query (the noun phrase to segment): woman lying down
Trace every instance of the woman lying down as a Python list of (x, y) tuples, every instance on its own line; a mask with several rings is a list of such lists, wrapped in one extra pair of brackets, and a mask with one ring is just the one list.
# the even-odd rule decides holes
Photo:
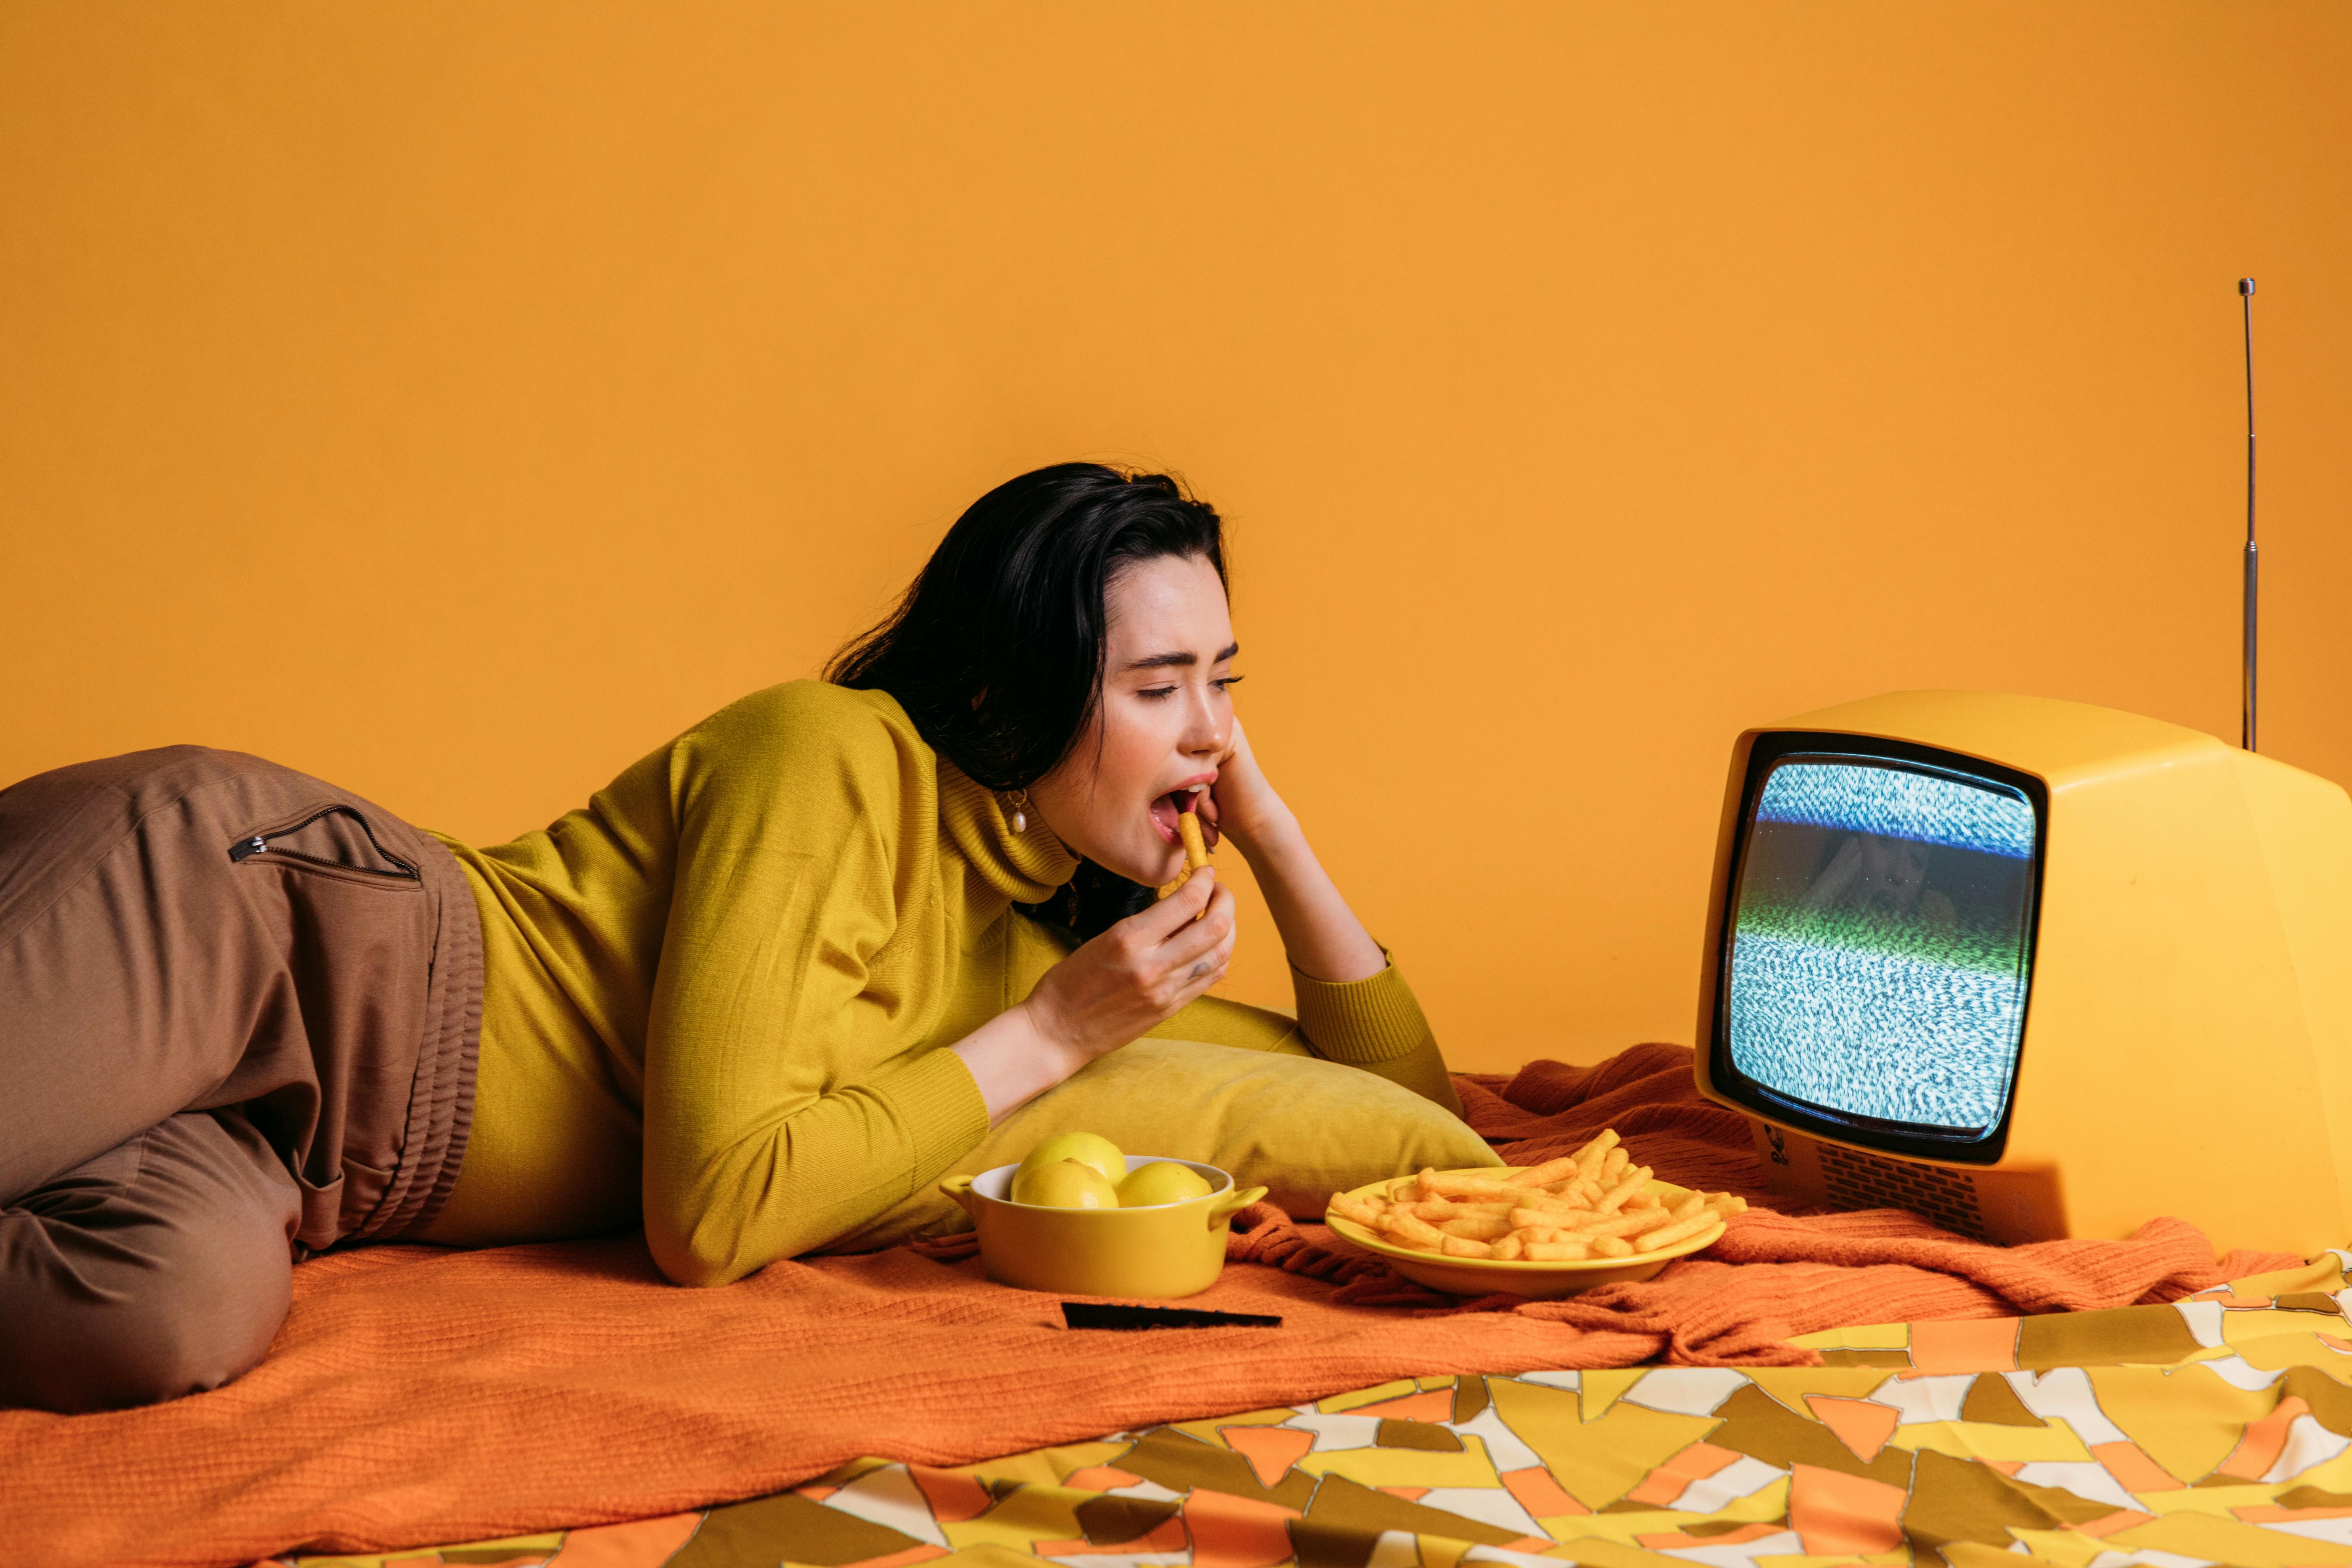
[[(344, 1242), (404, 1239), (476, 1247), (644, 1229), (658, 1268), (679, 1285), (718, 1286), (810, 1251), (868, 1249), (961, 1223), (937, 1180), (1013, 1159), (1051, 1131), (1087, 1128), (1132, 1150), (1221, 1163), (1316, 1213), (1328, 1192), (1421, 1167), (1494, 1163), (1459, 1121), (1443, 1060), (1410, 990), (1343, 899), (1255, 761), (1237, 717), (1220, 518), (1166, 477), (1067, 464), (1009, 481), (963, 514), (887, 621), (838, 656), (825, 682), (795, 681), (746, 697), (650, 754), (549, 828), (482, 850), (419, 830), (359, 796), (251, 756), (184, 745), (67, 767), (0, 793), (0, 1405), (73, 1411), (125, 1406), (215, 1387), (257, 1363), (289, 1308), (291, 1258)], [(1207, 868), (1155, 901), (1185, 863), (1178, 816), (1188, 810), (1250, 862), (1290, 958), (1298, 1018), (1210, 998), (1236, 943), (1234, 894)]]

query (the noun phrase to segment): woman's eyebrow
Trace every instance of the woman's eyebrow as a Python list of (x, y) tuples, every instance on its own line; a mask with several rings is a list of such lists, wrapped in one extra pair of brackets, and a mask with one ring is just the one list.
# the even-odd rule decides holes
[[(1173, 667), (1192, 667), (1199, 662), (1198, 656), (1189, 650), (1151, 655), (1130, 661), (1121, 668), (1129, 671)], [(1212, 663), (1223, 663), (1238, 656), (1238, 642), (1229, 645), (1215, 657)]]

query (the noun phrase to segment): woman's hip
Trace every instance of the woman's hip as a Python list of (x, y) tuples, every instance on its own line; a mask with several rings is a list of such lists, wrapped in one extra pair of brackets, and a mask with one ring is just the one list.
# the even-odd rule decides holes
[(480, 940), (476, 910), (454, 859), (428, 836), (353, 793), (244, 753), (183, 745), (72, 765), (0, 790), (0, 1201), (25, 1191), (178, 1112), (238, 1105), (286, 1160), (304, 1194), (300, 1240), (313, 1248), (354, 1237), (389, 1237), (422, 1227), (453, 1184), (468, 1122), (480, 988)]

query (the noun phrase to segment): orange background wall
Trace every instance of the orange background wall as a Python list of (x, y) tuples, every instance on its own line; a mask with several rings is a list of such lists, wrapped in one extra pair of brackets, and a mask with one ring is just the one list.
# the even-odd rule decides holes
[[(2237, 276), (2258, 275), (2268, 596), (2266, 750), (2352, 781), (2347, 447), (2352, 405), (2352, 12), (2338, 5), (1235, 4), (165, 4), (15, 0), (0, 11), (0, 774), (188, 739), (270, 754), (478, 841), (541, 825), (653, 745), (747, 689), (805, 673), (881, 608), (971, 498), (1026, 467), (1082, 455), (1177, 468), (1233, 520), (1247, 722), (1345, 888), (1405, 962), (1458, 1066), (1689, 1038), (1713, 817), (1731, 737), (1743, 724), (1882, 689), (1950, 684), (2080, 698), (2235, 735), (2241, 460)], [(1287, 989), (1262, 913), (1231, 988), (1265, 1000)]]

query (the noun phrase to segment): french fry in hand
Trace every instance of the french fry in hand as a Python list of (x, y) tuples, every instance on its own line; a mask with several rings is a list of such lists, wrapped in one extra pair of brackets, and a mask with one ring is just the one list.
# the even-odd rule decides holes
[(1157, 897), (1163, 900), (1182, 888), (1193, 873), (1211, 863), (1195, 809), (1180, 811), (1177, 817), (1179, 836), (1185, 854), (1185, 868), (1175, 878), (1157, 889)]

